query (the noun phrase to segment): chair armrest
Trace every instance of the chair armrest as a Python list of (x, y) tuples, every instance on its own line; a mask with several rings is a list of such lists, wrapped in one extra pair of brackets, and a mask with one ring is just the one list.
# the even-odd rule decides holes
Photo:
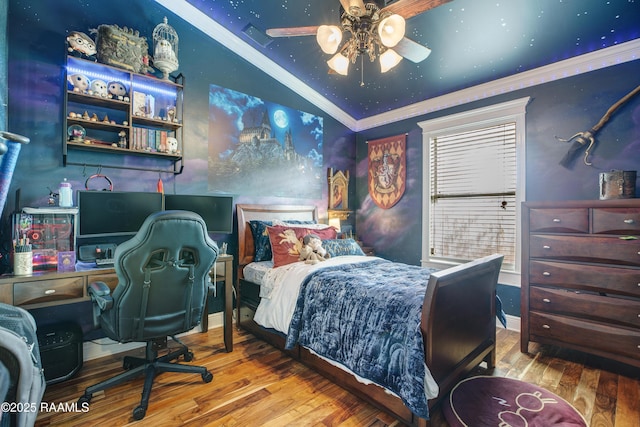
[(110, 294), (110, 288), (103, 282), (99, 281), (97, 282), (93, 282), (88, 285), (88, 293), (92, 301), (93, 301), (97, 304), (101, 311), (107, 310), (111, 308), (113, 304), (113, 299)]

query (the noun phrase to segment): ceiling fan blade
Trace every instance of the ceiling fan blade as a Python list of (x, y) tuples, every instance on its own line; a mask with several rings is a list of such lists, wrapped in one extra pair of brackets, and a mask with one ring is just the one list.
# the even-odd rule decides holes
[(393, 49), (400, 55), (409, 60), (415, 63), (421, 62), (427, 58), (432, 50), (406, 37), (404, 37)]
[(365, 5), (363, 0), (340, 0), (340, 2), (345, 11), (350, 15), (357, 17), (364, 15), (365, 11)]
[(382, 12), (389, 12), (397, 14), (407, 19), (439, 6), (453, 0), (399, 0), (390, 4), (382, 9)]
[(266, 34), (271, 37), (288, 37), (305, 36), (316, 35), (319, 26), (307, 26), (303, 27), (276, 28), (267, 29)]

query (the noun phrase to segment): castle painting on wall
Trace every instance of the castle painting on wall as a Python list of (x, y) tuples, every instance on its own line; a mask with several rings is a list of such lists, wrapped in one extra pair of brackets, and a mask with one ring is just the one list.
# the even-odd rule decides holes
[(223, 191), (238, 194), (257, 196), (269, 196), (316, 199), (321, 198), (324, 181), (322, 145), (323, 139), (323, 118), (266, 101), (259, 98), (215, 85), (210, 85), (209, 96), (209, 130), (208, 186), (210, 191)]

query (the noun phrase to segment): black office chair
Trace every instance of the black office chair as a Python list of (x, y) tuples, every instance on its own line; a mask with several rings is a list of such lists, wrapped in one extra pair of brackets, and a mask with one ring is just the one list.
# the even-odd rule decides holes
[[(94, 393), (125, 382), (140, 375), (144, 375), (145, 379), (141, 402), (133, 411), (133, 418), (138, 421), (145, 416), (155, 375), (163, 371), (199, 373), (206, 384), (214, 377), (205, 367), (185, 365), (170, 362), (182, 356), (187, 363), (193, 359), (193, 353), (174, 336), (192, 329), (200, 323), (207, 297), (213, 290), (209, 274), (218, 254), (217, 244), (208, 237), (205, 223), (199, 215), (185, 211), (162, 211), (150, 215), (133, 238), (119, 245), (114, 253), (114, 265), (119, 282), (112, 295), (104, 282), (90, 283), (88, 290), (94, 305), (94, 319), (109, 338), (121, 342), (146, 342), (146, 358), (124, 357), (123, 368), (127, 371), (117, 376), (87, 388), (77, 403), (89, 403)], [(171, 338), (180, 345), (179, 349), (159, 357), (158, 350), (167, 348), (167, 336)]]

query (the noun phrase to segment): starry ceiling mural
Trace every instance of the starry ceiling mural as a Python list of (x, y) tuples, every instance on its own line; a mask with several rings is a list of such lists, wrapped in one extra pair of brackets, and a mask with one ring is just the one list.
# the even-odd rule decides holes
[[(210, 19), (233, 33), (239, 40), (272, 60), (336, 106), (357, 120), (491, 81), (542, 67), (546, 65), (638, 39), (640, 35), (640, 2), (636, 0), (452, 0), (406, 20), (406, 37), (431, 49), (430, 57), (418, 63), (405, 60), (383, 75), (377, 64), (359, 60), (352, 64), (347, 76), (329, 73), (326, 61), (332, 57), (322, 52), (313, 36), (270, 38), (265, 31), (274, 28), (339, 24), (340, 0), (186, 0), (186, 4), (199, 10)], [(380, 0), (378, 4), (382, 7), (406, 0), (388, 1)], [(182, 0), (173, 0), (173, 9), (180, 12)]]

